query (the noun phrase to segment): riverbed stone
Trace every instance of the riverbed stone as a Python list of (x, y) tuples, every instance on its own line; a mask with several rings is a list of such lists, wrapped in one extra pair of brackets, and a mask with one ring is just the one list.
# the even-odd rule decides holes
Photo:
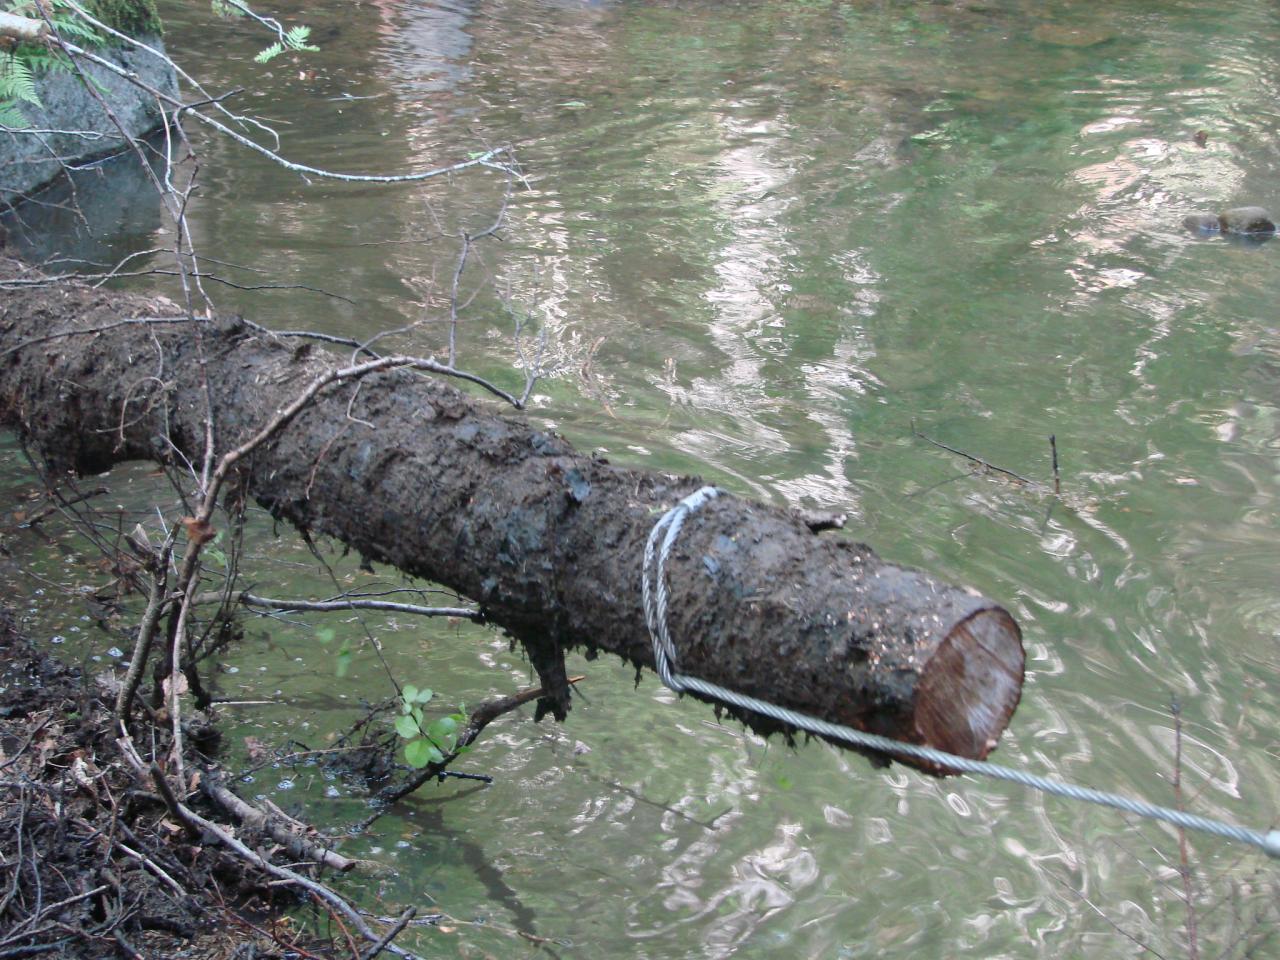
[(1275, 233), (1276, 227), (1268, 211), (1262, 207), (1248, 206), (1226, 210), (1218, 217), (1221, 230), (1225, 233), (1255, 235)]
[[(29, 130), (0, 130), (0, 204), (10, 205), (29, 196), (58, 177), (66, 169), (128, 148), (126, 143), (97, 100), (73, 71), (52, 69), (36, 79), (41, 107), (23, 104), (21, 109), (29, 122)], [(84, 62), (82, 68), (130, 136), (138, 137), (163, 125), (164, 117), (154, 98), (104, 67)], [(170, 96), (177, 96), (177, 81), (173, 70), (164, 59), (127, 45), (95, 50), (98, 55), (136, 74), (142, 82)], [(159, 35), (146, 35), (138, 39), (161, 54), (164, 43)]]
[(1193, 233), (1203, 235), (1220, 233), (1221, 229), (1219, 216), (1211, 214), (1193, 214), (1185, 218), (1182, 222), (1184, 227)]
[(1091, 24), (1071, 26), (1047, 22), (1036, 25), (1032, 31), (1032, 37), (1039, 42), (1054, 46), (1083, 48), (1095, 46), (1112, 40), (1116, 33), (1101, 24)]

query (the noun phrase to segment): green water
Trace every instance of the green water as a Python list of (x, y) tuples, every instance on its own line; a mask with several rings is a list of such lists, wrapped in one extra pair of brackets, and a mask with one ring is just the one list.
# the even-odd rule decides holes
[[(1280, 246), (1193, 239), (1179, 227), (1184, 215), (1255, 203), (1280, 212), (1279, 12), (1263, 3), (652, 3), (376, 3), (278, 7), (312, 25), (323, 52), (264, 71), (248, 62), (262, 41), (247, 25), (212, 26), (200, 4), (166, 9), (171, 51), (214, 90), (243, 85), (241, 105), (275, 122), (289, 157), (341, 170), (398, 173), (454, 161), (487, 144), (513, 142), (528, 180), (470, 282), (492, 281), (463, 317), (462, 360), (512, 387), (520, 382), (510, 324), (494, 290), (546, 332), (545, 368), (532, 416), (623, 463), (697, 472), (743, 494), (850, 512), (852, 533), (892, 558), (974, 586), (1008, 605), (1025, 628), (1027, 684), (999, 760), (1172, 803), (1172, 697), (1181, 700), (1187, 724), (1185, 775), (1194, 810), (1265, 828), (1277, 822), (1280, 637)], [(430, 903), (478, 926), (422, 931), (415, 946), (429, 956), (519, 956), (533, 949), (494, 928), (536, 930), (560, 957), (1131, 957), (1139, 950), (1116, 926), (1168, 956), (1187, 956), (1176, 837), (1168, 830), (996, 785), (879, 771), (826, 747), (765, 745), (615, 664), (597, 660), (567, 726), (509, 718), (494, 725), (463, 766), (497, 776), (493, 787), (430, 786), (354, 849), (395, 866), (395, 875), (367, 882), (383, 914)], [(200, 139), (202, 187), (191, 212), (202, 253), (344, 296), (214, 289), (219, 304), (269, 323), (361, 335), (440, 316), (458, 244), (432, 235), (487, 226), (502, 196), (502, 178), (486, 172), (410, 189), (306, 183), (229, 143)], [(233, 734), (319, 746), (389, 684), (366, 646), (343, 681), (309, 627), (261, 621), (220, 680), (226, 693), (272, 705), (234, 708)], [(489, 631), (369, 619), (400, 679), (429, 683), (449, 705), (526, 685), (528, 667)], [(1193, 839), (1202, 955), (1238, 957), (1274, 924), (1275, 870), (1253, 852)], [(256, 787), (324, 823), (359, 818), (360, 800), (318, 768), (259, 772)], [(262, 523), (253, 572), (280, 595), (333, 592), (301, 546), (268, 541)], [(1041, 481), (1050, 476), (1048, 434), (1057, 435), (1066, 505), (986, 474), (912, 436), (912, 421), (925, 434)], [(158, 241), (145, 228), (41, 241), (108, 261)], [(30, 606), (35, 623), (82, 625), (80, 609), (52, 586)], [(86, 579), (74, 557), (51, 556), (37, 569), (54, 585)], [(439, 349), (445, 328), (429, 321), (401, 338), (416, 350)], [(213, 267), (243, 284), (261, 275)], [(359, 623), (328, 624), (358, 641)]]

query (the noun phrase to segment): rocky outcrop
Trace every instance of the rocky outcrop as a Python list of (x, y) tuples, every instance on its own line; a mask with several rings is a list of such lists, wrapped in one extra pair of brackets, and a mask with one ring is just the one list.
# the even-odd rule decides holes
[[(0, 129), (0, 203), (11, 205), (35, 193), (71, 168), (125, 149), (125, 141), (99, 101), (98, 95), (109, 103), (114, 114), (129, 136), (140, 136), (163, 125), (163, 115), (154, 98), (119, 76), (92, 63), (81, 66), (95, 87), (92, 93), (75, 71), (62, 69), (48, 72), (37, 80), (42, 106), (21, 105), (29, 124), (29, 130)], [(148, 52), (129, 47), (120, 46), (101, 49), (98, 54), (135, 73), (144, 83), (175, 96), (177, 91), (176, 76), (165, 61)], [(163, 42), (157, 34), (140, 38), (145, 44), (163, 53)]]

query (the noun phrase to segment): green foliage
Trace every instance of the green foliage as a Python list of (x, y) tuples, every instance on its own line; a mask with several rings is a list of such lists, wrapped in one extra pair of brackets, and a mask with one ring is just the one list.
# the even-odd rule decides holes
[(217, 563), (225, 569), (229, 567), (229, 561), (227, 555), (220, 545), (224, 538), (225, 531), (219, 531), (215, 536), (213, 540), (203, 548), (203, 554)]
[(40, 101), (35, 88), (33, 72), (29, 63), (12, 53), (7, 52), (0, 55), (0, 124), (9, 127), (27, 127), (27, 119), (19, 108), (19, 103), (27, 103), (39, 106)]
[[(11, 50), (0, 53), (0, 124), (13, 128), (29, 127), (29, 120), (20, 108), (23, 103), (38, 107), (42, 104), (35, 85), (36, 77), (41, 73), (70, 67), (67, 58), (59, 51), (40, 43), (21, 43)], [(95, 29), (84, 22), (65, 0), (49, 0), (44, 7), (58, 34), (82, 46), (94, 46), (103, 44), (103, 39)], [(30, 0), (0, 0), (0, 11), (39, 20), (41, 13)]]
[(155, 0), (89, 0), (81, 3), (94, 17), (109, 26), (130, 36), (137, 37), (144, 35), (162, 33), (162, 25), (155, 4)]
[[(335, 655), (335, 675), (340, 678), (345, 677), (349, 671), (353, 658), (353, 651), (349, 640), (344, 639)], [(327, 645), (335, 639), (336, 633), (332, 628), (327, 627), (316, 630), (315, 635), (318, 641), (323, 645)]]
[(284, 52), (315, 52), (320, 48), (307, 44), (310, 34), (310, 27), (302, 25), (295, 26), (287, 30), (276, 20), (258, 15), (242, 0), (211, 0), (214, 13), (219, 16), (230, 18), (249, 17), (274, 30), (279, 38), (276, 42), (260, 51), (255, 57), (255, 62), (265, 64)]
[[(34, 80), (41, 72), (68, 68), (66, 56), (42, 43), (24, 43), (9, 51), (0, 52), (0, 125), (19, 129), (29, 126), (29, 121), (21, 108), (24, 103), (38, 108), (41, 104)], [(82, 5), (93, 17), (116, 30), (131, 36), (161, 33), (162, 28), (154, 0), (81, 0)], [(240, 0), (211, 0), (215, 15), (230, 17), (250, 17), (277, 33), (279, 39), (255, 56), (257, 63), (266, 63), (285, 52), (317, 51), (319, 47), (309, 44), (310, 28), (301, 24), (285, 30), (277, 21), (259, 16)], [(44, 0), (43, 6), (59, 35), (83, 47), (101, 46), (110, 40), (84, 21), (66, 0)], [(33, 0), (0, 0), (0, 11), (35, 19), (42, 17)]]
[(353, 658), (353, 651), (350, 645), (349, 641), (344, 640), (335, 657), (335, 672), (337, 677), (341, 678), (346, 676), (349, 671)]
[(309, 51), (313, 52), (318, 51), (318, 47), (306, 43), (310, 33), (310, 27), (302, 25), (298, 25), (289, 29), (282, 35), (282, 39), (259, 52), (255, 57), (255, 62), (265, 64), (287, 50), (293, 52)]
[(443, 762), (446, 755), (457, 752), (457, 738), (461, 723), (465, 721), (465, 713), (456, 713), (427, 721), (422, 708), (435, 696), (431, 689), (420, 689), (413, 685), (405, 685), (400, 695), (400, 712), (394, 722), (395, 731), (405, 741), (404, 752), (406, 762), (415, 769), (422, 769), (430, 764)]

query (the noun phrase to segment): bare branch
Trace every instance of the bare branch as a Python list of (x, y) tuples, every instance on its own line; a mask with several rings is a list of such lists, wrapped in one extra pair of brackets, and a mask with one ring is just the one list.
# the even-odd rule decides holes
[[(214, 839), (248, 863), (326, 904), (351, 923), (367, 942), (374, 944), (381, 942), (382, 937), (368, 926), (359, 912), (342, 897), (326, 885), (288, 868), (276, 865), (246, 845), (223, 827), (202, 817), (170, 793), (165, 793), (168, 785), (160, 775), (154, 778), (172, 814), (182, 827), (198, 836), (202, 834)], [(140, 778), (147, 779), (153, 777), (129, 736), (123, 736), (116, 741), (122, 755)], [(382, 948), (408, 960), (415, 960), (415, 955), (398, 947), (389, 945)]]
[(358, 862), (340, 855), (332, 850), (284, 824), (279, 818), (271, 815), (238, 796), (227, 787), (218, 772), (206, 769), (202, 775), (201, 788), (208, 796), (245, 826), (261, 831), (285, 847), (294, 858), (310, 860), (340, 872), (348, 872), (357, 866)]
[(164, 551), (153, 557), (152, 580), (146, 609), (139, 625), (128, 671), (118, 693), (115, 708), (116, 721), (121, 730), (127, 733), (130, 705), (140, 683), (163, 608), (168, 580), (167, 542)]
[[(137, 317), (127, 318), (97, 327), (77, 329), (57, 332), (30, 339), (0, 352), (0, 359), (39, 343), (47, 342), (66, 337), (92, 335), (109, 331), (123, 326), (141, 324), (176, 324), (189, 322), (189, 318), (181, 316), (179, 317)], [(5, 284), (0, 284), (1, 289)]]
[(461, 607), (433, 607), (389, 601), (352, 599), (331, 601), (307, 601), (267, 598), (244, 592), (236, 598), (243, 604), (250, 607), (263, 607), (285, 611), (314, 612), (328, 612), (344, 610), (363, 609), (402, 613), (428, 617), (450, 617), (469, 620), (476, 623), (485, 623), (483, 613), (475, 608)]
[(264, 156), (286, 169), (302, 175), (347, 182), (376, 183), (398, 183), (419, 182), (478, 167), (484, 167), (510, 173), (514, 168), (510, 161), (511, 147), (503, 146), (486, 151), (464, 161), (416, 173), (393, 175), (376, 175), (344, 173), (294, 162), (232, 129), (225, 124), (203, 113), (193, 105), (188, 104), (143, 81), (137, 74), (64, 39), (59, 45), (68, 53), (99, 66), (121, 77), (175, 109), (175, 120), (184, 114), (188, 114), (247, 148)]
[(911, 427), (913, 436), (942, 449), (965, 459), (988, 470), (1005, 475), (1018, 482), (1033, 488), (1042, 489), (1044, 485), (1005, 468), (996, 465), (986, 460), (931, 438), (920, 432), (916, 429), (914, 420), (912, 420)]

